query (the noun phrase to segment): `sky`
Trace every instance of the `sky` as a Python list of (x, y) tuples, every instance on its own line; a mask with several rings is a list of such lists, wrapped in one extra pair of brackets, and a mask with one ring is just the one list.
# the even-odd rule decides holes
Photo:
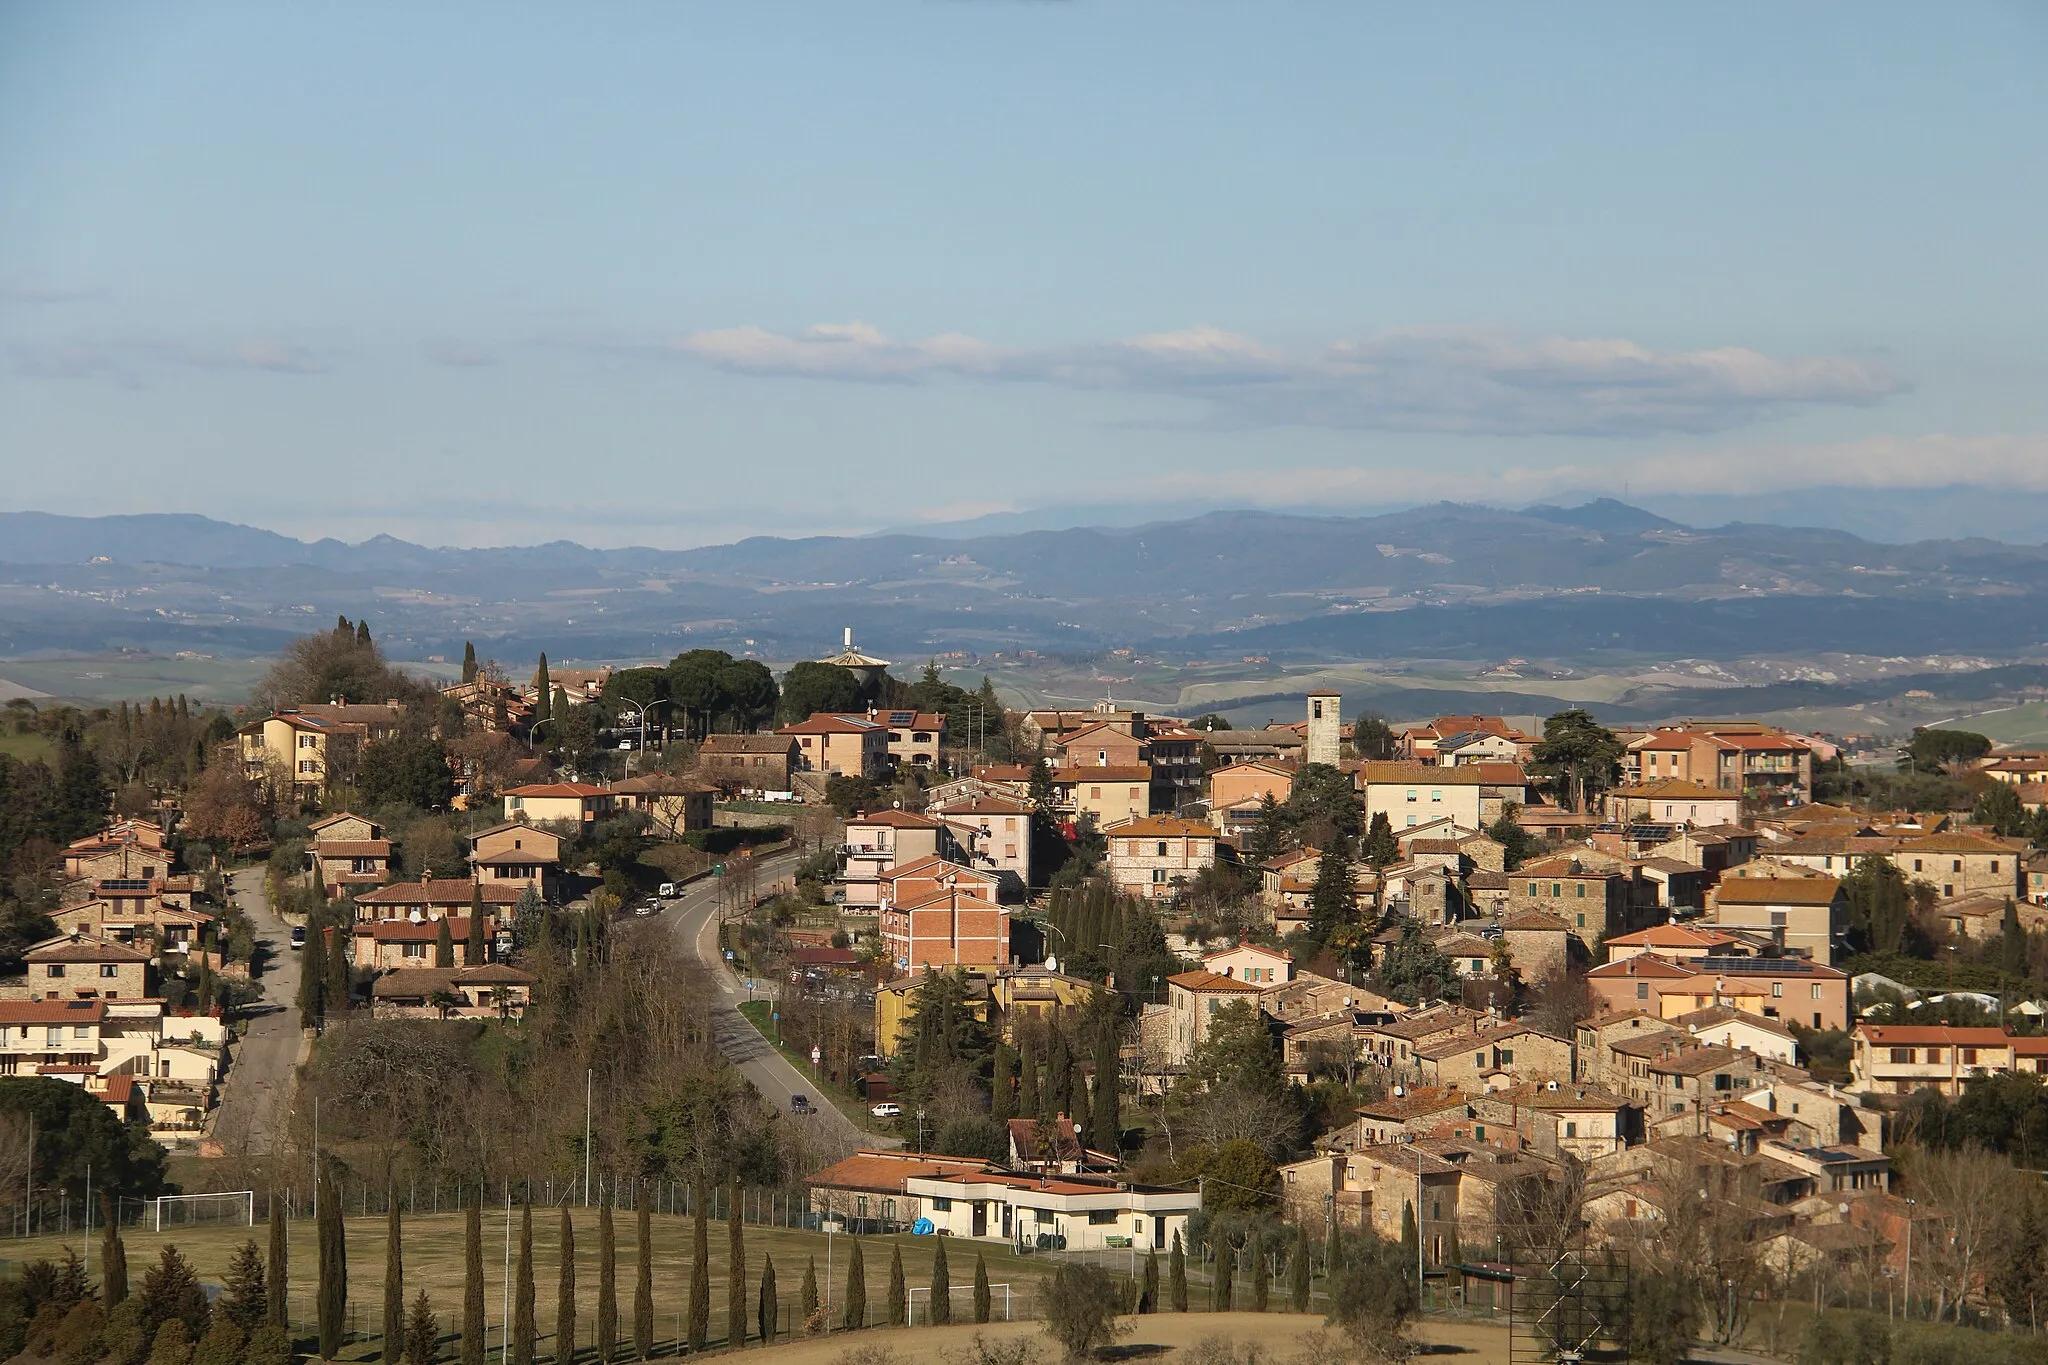
[(1361, 509), (1442, 498), (1513, 505), (1562, 496), (1896, 493), (1906, 521), (1921, 489), (2048, 492), (2048, 8), (2037, 4), (1395, 5), (903, 0), (899, 3), (117, 5), (0, 6), (0, 507), (72, 513), (194, 511), (300, 535), (480, 546), (555, 540), (678, 547), (755, 534), (836, 534), (1099, 504)]

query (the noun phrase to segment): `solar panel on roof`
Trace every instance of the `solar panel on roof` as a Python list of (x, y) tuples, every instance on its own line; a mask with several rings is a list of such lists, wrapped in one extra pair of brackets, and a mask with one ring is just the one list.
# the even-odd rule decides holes
[(1814, 965), (1810, 960), (1795, 958), (1719, 958), (1710, 956), (1699, 959), (1698, 964), (1703, 971), (1731, 974), (1795, 974), (1812, 972)]
[(913, 723), (915, 717), (913, 712), (897, 711), (890, 713), (890, 724), (897, 725), (909, 725)]

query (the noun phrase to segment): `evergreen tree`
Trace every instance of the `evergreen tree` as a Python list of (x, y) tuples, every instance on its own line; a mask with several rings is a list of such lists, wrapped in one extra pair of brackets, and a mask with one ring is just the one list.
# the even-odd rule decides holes
[(888, 1289), (888, 1321), (891, 1326), (905, 1326), (907, 1311), (907, 1292), (900, 1244), (895, 1244), (892, 1250)]
[(128, 1294), (128, 1281), (125, 1248), (119, 1229), (118, 1209), (112, 1196), (102, 1192), (101, 1213), (104, 1229), (102, 1241), (102, 1297), (109, 1310), (126, 1300)]
[(1209, 1311), (1213, 1313), (1229, 1313), (1231, 1291), (1237, 1287), (1233, 1282), (1237, 1279), (1237, 1249), (1226, 1242), (1218, 1242), (1216, 1248), (1216, 1274), (1209, 1282)]
[(1172, 1309), (1176, 1312), (1188, 1312), (1189, 1297), (1185, 1257), (1180, 1233), (1176, 1231), (1171, 1242), (1169, 1261), (1169, 1290)]
[(191, 1356), (192, 1365), (242, 1365), (246, 1334), (231, 1320), (223, 1315), (216, 1315), (205, 1335), (200, 1339)]
[(437, 1355), (440, 1332), (440, 1325), (426, 1292), (423, 1288), (417, 1293), (406, 1321), (404, 1332), (404, 1365), (430, 1365)]
[(951, 1325), (950, 1293), (950, 1277), (946, 1253), (945, 1238), (934, 1237), (934, 1257), (930, 1285), (930, 1324), (936, 1326)]
[(466, 684), (474, 683), (478, 675), (478, 662), (473, 642), (466, 641), (465, 645), (461, 681)]
[(807, 1334), (819, 1330), (820, 1302), (814, 1257), (807, 1257), (805, 1272), (800, 1287), (800, 1309), (802, 1313), (803, 1329)]
[(701, 1351), (708, 1336), (710, 1303), (708, 1235), (709, 1187), (700, 1175), (693, 1189), (694, 1201), (693, 1245), (687, 1338), (688, 1349), (693, 1352)]
[(367, 650), (372, 646), (373, 642), (366, 618), (362, 618), (357, 624), (356, 633), (356, 641), (359, 648)]
[(1287, 813), (1270, 790), (1262, 797), (1257, 818), (1247, 839), (1243, 862), (1248, 869), (1258, 869), (1285, 851), (1289, 830)]
[(301, 975), (297, 1003), (305, 1022), (318, 1030), (323, 1025), (326, 1005), (325, 987), (328, 976), (325, 961), (326, 945), (320, 917), (316, 915), (308, 918), (306, 942), (301, 953)]
[(174, 1245), (167, 1244), (160, 1251), (157, 1263), (144, 1272), (138, 1298), (145, 1331), (151, 1331), (168, 1319), (177, 1319), (185, 1325), (188, 1341), (205, 1330), (210, 1315), (205, 1294), (190, 1264)]
[(1116, 1016), (1111, 1015), (1098, 1022), (1094, 1052), (1094, 1087), (1087, 1142), (1097, 1150), (1112, 1154), (1120, 1153), (1121, 1131), (1118, 1113), (1119, 1051), (1115, 1023)]
[(347, 1287), (346, 1254), (340, 1192), (330, 1176), (324, 1177), (319, 1195), (319, 1215), (316, 1221), (318, 1250), (316, 1319), (319, 1350), (324, 1359), (334, 1359), (341, 1347), (346, 1327)]
[(282, 1200), (273, 1191), (269, 1216), (268, 1252), (266, 1272), (267, 1303), (266, 1320), (269, 1325), (281, 1331), (287, 1328), (288, 1302), (289, 1234)]
[(328, 930), (334, 935), (324, 956), (327, 978), (323, 985), (324, 1009), (328, 1015), (345, 1017), (351, 1004), (352, 986), (349, 962), (345, 948), (346, 941), (340, 930)]
[(866, 1308), (866, 1293), (864, 1261), (860, 1240), (856, 1236), (853, 1240), (848, 1266), (842, 1325), (842, 1330), (855, 1330), (865, 1326)]
[(1404, 1200), (1401, 1230), (1401, 1242), (1408, 1255), (1412, 1257), (1419, 1244), (1419, 1231), (1413, 1202)]
[(1382, 811), (1374, 813), (1360, 853), (1363, 860), (1378, 872), (1400, 860), (1398, 841), (1386, 813)]
[(517, 1262), (510, 1357), (510, 1365), (534, 1365), (537, 1347), (537, 1331), (533, 1259), (532, 1208), (529, 1202), (523, 1203)]
[(616, 1241), (612, 1198), (600, 1198), (598, 1215), (599, 1259), (599, 1285), (597, 1311), (596, 1345), (599, 1365), (610, 1365), (617, 1353), (619, 1319), (616, 1278)]
[(1354, 877), (1349, 837), (1337, 833), (1319, 855), (1317, 876), (1310, 895), (1308, 933), (1319, 939), (1327, 939), (1335, 929), (1352, 921), (1355, 916), (1354, 897)]
[(1021, 1046), (1020, 1053), (1018, 1094), (1015, 1114), (1019, 1116), (1036, 1117), (1041, 1111), (1038, 1075), (1033, 1048), (1028, 1038)]
[(386, 1261), (384, 1280), (383, 1327), (380, 1359), (387, 1365), (397, 1365), (404, 1348), (405, 1316), (400, 1215), (394, 1189), (388, 1193)]
[(1152, 1314), (1159, 1311), (1160, 1275), (1156, 1249), (1148, 1252), (1142, 1278), (1137, 1311), (1141, 1314)]
[(729, 1346), (744, 1346), (747, 1333), (748, 1297), (741, 1194), (739, 1183), (735, 1179), (728, 1188), (727, 1213), (729, 1247), (727, 1272), (728, 1288), (727, 1321)]
[(569, 1205), (564, 1201), (559, 1211), (558, 1254), (558, 1287), (555, 1323), (555, 1359), (559, 1365), (567, 1365), (575, 1359), (577, 1340), (577, 1320), (575, 1246), (575, 1236)]
[(1088, 1123), (1088, 1094), (1081, 1061), (1077, 1056), (1069, 1062), (1066, 1088), (1060, 1111), (1073, 1121), (1078, 1134), (1085, 1129)]
[(435, 967), (442, 969), (452, 968), (456, 966), (454, 943), (451, 928), (450, 918), (444, 914), (437, 922), (437, 932), (435, 952)]
[(232, 1259), (225, 1280), (219, 1311), (246, 1335), (254, 1331), (265, 1319), (268, 1309), (268, 1296), (263, 1254), (251, 1238), (237, 1250)]
[(1006, 1044), (998, 1043), (994, 1050), (991, 1079), (991, 1115), (997, 1123), (1006, 1123), (1016, 1115), (1017, 1096), (1013, 1087), (1012, 1076), (1015, 1060), (1013, 1052)]
[(553, 689), (549, 674), (546, 653), (540, 654), (534, 681), (535, 699), (531, 724), (536, 727), (543, 722), (552, 720)]
[(1305, 1313), (1309, 1311), (1311, 1299), (1311, 1275), (1309, 1242), (1305, 1230), (1297, 1224), (1290, 1253), (1290, 1306), (1295, 1313)]
[(465, 1257), (461, 1365), (484, 1365), (487, 1352), (487, 1327), (482, 1249), (482, 1223), (481, 1194), (480, 1189), (477, 1198), (469, 1201), (465, 1208)]
[(1252, 1279), (1251, 1290), (1253, 1311), (1268, 1312), (1270, 1297), (1270, 1266), (1263, 1239), (1254, 1238), (1246, 1250), (1252, 1261)]
[(758, 1293), (756, 1326), (759, 1338), (764, 1346), (773, 1345), (779, 1326), (779, 1296), (775, 1270), (772, 1255), (764, 1255), (764, 1264)]
[(1041, 1085), (1042, 1117), (1052, 1117), (1065, 1111), (1073, 1118), (1072, 1111), (1064, 1109), (1072, 1069), (1070, 1052), (1063, 1031), (1054, 1026), (1049, 1032), (1048, 1059)]
[(2024, 978), (2027, 973), (2027, 940), (2026, 933), (2017, 915), (2015, 903), (2011, 897), (2006, 897), (2004, 905), (2000, 944), (2000, 964), (2002, 972), (2014, 978)]
[(992, 1306), (992, 1298), (984, 1254), (977, 1250), (976, 1257), (973, 1296), (974, 1321), (979, 1325), (990, 1321)]
[(171, 1318), (163, 1321), (152, 1335), (147, 1359), (150, 1365), (192, 1365), (192, 1334), (183, 1319)]
[(647, 1192), (636, 1187), (635, 1198), (637, 1213), (637, 1254), (634, 1308), (634, 1353), (637, 1360), (645, 1361), (651, 1357), (654, 1333), (653, 1327), (651, 1201)]
[(481, 882), (473, 885), (467, 932), (465, 966), (479, 966), (488, 960), (488, 930), (486, 914), (481, 892)]

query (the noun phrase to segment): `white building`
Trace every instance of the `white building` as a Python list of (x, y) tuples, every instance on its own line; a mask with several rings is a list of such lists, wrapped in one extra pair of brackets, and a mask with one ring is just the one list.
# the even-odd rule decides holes
[(1094, 1180), (1065, 1176), (1045, 1180), (1034, 1174), (987, 1172), (907, 1179), (906, 1190), (922, 1202), (924, 1213), (940, 1231), (956, 1236), (1008, 1243), (1019, 1248), (1168, 1250), (1176, 1233), (1186, 1245), (1186, 1223), (1202, 1202), (1199, 1190), (1132, 1185), (1109, 1179)]

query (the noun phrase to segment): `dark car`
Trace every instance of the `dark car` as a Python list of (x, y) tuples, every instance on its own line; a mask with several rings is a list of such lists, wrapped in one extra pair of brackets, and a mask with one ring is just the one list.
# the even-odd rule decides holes
[(801, 1094), (793, 1094), (790, 1103), (790, 1113), (795, 1114), (810, 1114), (815, 1112), (807, 1095)]
[(290, 933), (290, 947), (294, 950), (299, 950), (303, 948), (306, 942), (307, 934), (304, 926), (293, 926)]

